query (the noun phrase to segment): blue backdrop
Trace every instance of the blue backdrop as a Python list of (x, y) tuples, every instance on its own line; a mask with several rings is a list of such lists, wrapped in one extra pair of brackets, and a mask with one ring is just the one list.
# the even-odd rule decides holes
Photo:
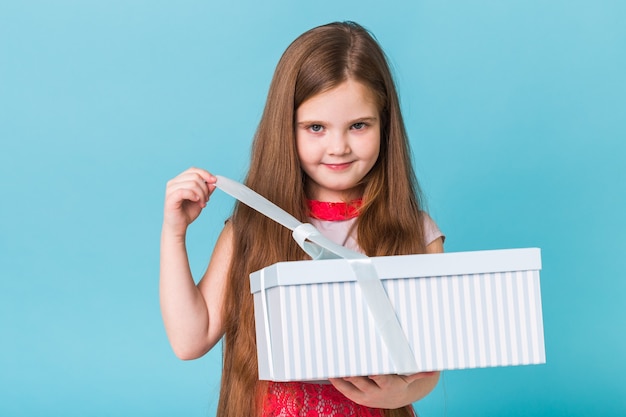
[[(250, 141), (258, 121), (275, 64), (288, 43), (305, 30), (333, 20), (356, 20), (372, 30), (388, 53), (396, 75), (419, 178), (429, 201), (429, 211), (447, 235), (446, 251), (540, 246), (543, 256), (542, 287), (547, 358), (546, 365), (447, 372), (434, 393), (416, 406), (422, 416), (617, 416), (626, 414), (625, 235), (626, 77), (626, 3), (618, 0), (434, 1), (275, 1), (265, 2), (108, 0), (104, 1), (0, 1), (0, 416), (42, 416), (213, 415), (217, 401), (221, 354), (218, 348), (198, 361), (182, 362), (173, 356), (164, 333), (158, 303), (158, 249), (165, 181), (193, 164), (239, 180), (246, 172)], [(189, 233), (191, 266), (198, 277), (203, 271), (222, 223), (233, 205), (233, 200), (219, 192)]]

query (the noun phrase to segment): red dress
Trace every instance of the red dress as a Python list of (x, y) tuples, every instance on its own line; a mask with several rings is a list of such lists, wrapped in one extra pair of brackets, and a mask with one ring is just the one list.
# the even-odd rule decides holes
[[(306, 383), (302, 382), (270, 382), (263, 406), (263, 417), (347, 417), (351, 416), (362, 417), (383, 417), (382, 410), (362, 406), (350, 400), (341, 393), (331, 384)], [(310, 216), (322, 220), (345, 220), (356, 217), (362, 200), (356, 200), (350, 203), (330, 203), (315, 201), (308, 201)]]
[(270, 382), (264, 404), (262, 417), (354, 417), (383, 417), (382, 410), (362, 406), (348, 399), (331, 384), (322, 384), (298, 382)]

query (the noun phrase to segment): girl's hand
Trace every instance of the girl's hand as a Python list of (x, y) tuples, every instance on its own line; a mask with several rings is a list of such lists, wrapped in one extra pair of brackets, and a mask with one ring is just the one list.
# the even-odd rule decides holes
[(406, 376), (398, 375), (385, 375), (362, 377), (333, 378), (329, 381), (342, 393), (348, 398), (357, 403), (372, 408), (394, 409), (408, 405), (422, 398), (432, 390), (438, 381), (439, 372), (424, 372)]
[(169, 231), (181, 237), (185, 235), (187, 227), (197, 218), (207, 203), (216, 186), (215, 185), (217, 178), (205, 170), (197, 168), (190, 168), (174, 178), (167, 183), (164, 210), (164, 220), (163, 225), (164, 231)]

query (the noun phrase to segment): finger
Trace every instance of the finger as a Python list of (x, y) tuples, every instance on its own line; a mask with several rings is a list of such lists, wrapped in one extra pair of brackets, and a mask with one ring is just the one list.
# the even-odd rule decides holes
[(436, 375), (437, 373), (436, 371), (432, 371), (430, 372), (424, 372), (408, 375), (401, 376), (407, 383), (411, 383), (417, 380), (432, 377)]
[(374, 388), (378, 388), (378, 384), (374, 381), (368, 377), (356, 376), (358, 377), (349, 377), (343, 378), (346, 382), (350, 383), (360, 391), (365, 392)]
[(404, 379), (398, 375), (372, 375), (367, 378), (374, 383), (378, 388), (382, 389), (386, 389), (386, 388), (398, 383), (406, 384)]
[(192, 167), (186, 171), (187, 176), (184, 178), (196, 181), (204, 192), (204, 200), (208, 202), (210, 196), (214, 191), (216, 187), (217, 177), (212, 174), (204, 169)]
[(199, 190), (195, 190), (191, 188), (186, 187), (182, 187), (170, 191), (166, 200), (166, 204), (167, 203), (174, 207), (181, 207), (186, 201), (189, 202), (197, 203), (201, 205), (205, 204), (204, 198), (204, 194)]
[(353, 399), (353, 400), (357, 397), (365, 394), (353, 384), (349, 381), (344, 378), (331, 378), (329, 380), (336, 389), (347, 397)]
[(204, 183), (211, 185), (214, 185), (217, 181), (217, 177), (208, 171), (204, 169), (194, 167), (190, 167), (186, 172), (192, 173), (200, 177)]
[(368, 378), (379, 386), (383, 384), (384, 382), (388, 380), (388, 375), (369, 375)]
[(200, 182), (198, 183), (215, 184), (218, 178), (211, 174), (207, 171), (202, 169), (192, 167), (186, 170), (175, 177), (169, 181), (173, 184), (177, 183), (192, 180)]
[(188, 190), (194, 193), (194, 197), (189, 197), (189, 194), (185, 194), (184, 198), (193, 201), (200, 201), (207, 202), (212, 191), (204, 180), (196, 174), (189, 173), (189, 174), (179, 176), (169, 182), (166, 191), (167, 195), (180, 196), (178, 192), (180, 190)]

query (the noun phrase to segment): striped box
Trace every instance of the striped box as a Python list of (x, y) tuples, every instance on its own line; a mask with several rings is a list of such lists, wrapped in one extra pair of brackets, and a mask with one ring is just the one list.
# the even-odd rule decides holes
[[(443, 370), (545, 363), (545, 356), (539, 274), (541, 268), (540, 249), (532, 248), (436, 254), (378, 257), (370, 258), (381, 280), (421, 371)], [(254, 298), (260, 379), (279, 381), (310, 381), (346, 376), (406, 373), (411, 371), (394, 368), (387, 348), (377, 332), (348, 261), (343, 259), (278, 263), (251, 274), (251, 288)]]

